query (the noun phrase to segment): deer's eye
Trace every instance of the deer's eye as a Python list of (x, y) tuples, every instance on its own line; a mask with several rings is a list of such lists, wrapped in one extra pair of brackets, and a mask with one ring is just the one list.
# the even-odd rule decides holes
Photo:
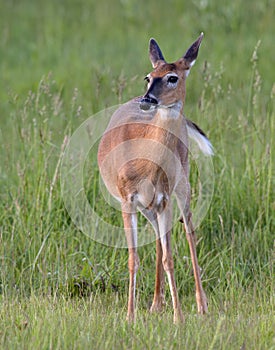
[(176, 76), (169, 76), (167, 82), (168, 80), (168, 84), (169, 83), (175, 84), (178, 80), (178, 77)]

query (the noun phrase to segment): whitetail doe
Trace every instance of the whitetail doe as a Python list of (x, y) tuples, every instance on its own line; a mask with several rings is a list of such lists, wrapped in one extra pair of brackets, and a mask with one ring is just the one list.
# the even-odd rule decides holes
[(182, 57), (173, 63), (167, 63), (156, 41), (151, 39), (149, 45), (149, 51), (150, 59), (154, 69), (145, 78), (148, 84), (146, 94), (142, 97), (138, 97), (121, 106), (114, 114), (99, 144), (98, 161), (102, 178), (108, 190), (121, 204), (124, 226), (129, 254), (128, 264), (130, 278), (127, 320), (135, 321), (135, 299), (136, 279), (139, 263), (137, 251), (138, 240), (137, 233), (137, 209), (141, 212), (153, 226), (156, 236), (156, 276), (153, 302), (150, 311), (155, 312), (161, 311), (164, 301), (164, 270), (167, 275), (171, 294), (174, 312), (174, 323), (184, 321), (175, 282), (173, 258), (171, 248), (172, 206), (171, 195), (175, 194), (180, 211), (190, 249), (196, 289), (196, 300), (199, 314), (207, 313), (207, 299), (202, 285), (196, 251), (196, 239), (190, 211), (190, 193), (188, 155), (188, 135), (196, 141), (203, 152), (207, 155), (212, 155), (212, 146), (207, 138), (200, 128), (183, 116), (183, 107), (185, 99), (185, 88), (186, 78), (197, 57), (200, 45), (203, 37), (203, 32)]

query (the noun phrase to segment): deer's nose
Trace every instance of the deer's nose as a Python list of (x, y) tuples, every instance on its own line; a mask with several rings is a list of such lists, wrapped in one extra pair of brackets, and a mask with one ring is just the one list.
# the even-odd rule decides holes
[(148, 110), (152, 107), (156, 106), (158, 103), (157, 99), (149, 95), (145, 94), (142, 98), (140, 102), (140, 108), (143, 110)]

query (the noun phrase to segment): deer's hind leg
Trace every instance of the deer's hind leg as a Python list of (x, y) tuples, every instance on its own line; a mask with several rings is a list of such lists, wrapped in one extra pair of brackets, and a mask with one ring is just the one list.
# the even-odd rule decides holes
[(192, 214), (190, 210), (190, 186), (188, 182), (182, 180), (178, 185), (175, 191), (179, 208), (183, 217), (183, 222), (186, 234), (186, 236), (189, 246), (192, 264), (195, 281), (196, 293), (196, 298), (198, 313), (203, 314), (207, 312), (208, 308), (206, 295), (203, 289), (202, 284), (200, 272), (200, 268), (198, 264), (196, 249), (196, 240), (195, 231), (192, 220)]
[(171, 204), (172, 203), (168, 202), (164, 210), (160, 213), (158, 213), (158, 220), (160, 235), (160, 239), (162, 250), (162, 259), (163, 267), (167, 275), (170, 290), (173, 304), (174, 314), (174, 323), (184, 322), (184, 319), (179, 300), (174, 274), (174, 265), (172, 253), (171, 236), (171, 231), (172, 209)]

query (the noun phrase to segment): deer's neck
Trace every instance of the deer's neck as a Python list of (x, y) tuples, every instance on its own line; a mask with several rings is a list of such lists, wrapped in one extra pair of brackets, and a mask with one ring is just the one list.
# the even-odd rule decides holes
[(157, 135), (156, 136), (161, 143), (166, 144), (171, 144), (172, 148), (174, 148), (172, 144), (175, 143), (176, 144), (175, 140), (180, 136), (182, 121), (183, 116), (182, 113), (182, 102), (181, 104), (171, 107), (159, 107), (154, 117), (153, 123), (158, 126), (157, 131), (156, 130)]

